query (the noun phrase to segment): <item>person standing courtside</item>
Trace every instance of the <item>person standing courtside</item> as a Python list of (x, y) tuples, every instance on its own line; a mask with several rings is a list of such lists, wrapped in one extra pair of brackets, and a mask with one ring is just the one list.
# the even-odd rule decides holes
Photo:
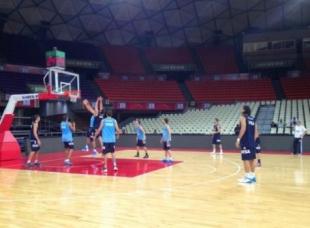
[(256, 167), (255, 161), (256, 157), (256, 146), (255, 141), (258, 137), (258, 132), (257, 127), (255, 123), (255, 118), (251, 116), (251, 110), (249, 106), (245, 105), (241, 108), (240, 125), (240, 130), (239, 135), (236, 141), (236, 147), (241, 149), (241, 156), (244, 164), (245, 174), (244, 178), (240, 179), (239, 182), (249, 184), (256, 183), (255, 167)]
[(139, 149), (143, 148), (145, 152), (145, 154), (143, 158), (149, 158), (149, 156), (146, 145), (146, 136), (145, 131), (142, 125), (141, 126), (141, 121), (137, 119), (135, 122), (135, 126), (136, 130), (137, 138), (136, 137), (137, 143), (137, 152), (135, 156), (135, 157), (139, 157), (140, 155)]
[(293, 147), (293, 155), (302, 154), (302, 142), (303, 138), (307, 132), (307, 129), (302, 125), (300, 120), (298, 120), (297, 122), (296, 120), (296, 125), (294, 127), (293, 132), (294, 136)]
[(162, 135), (160, 142), (162, 143), (163, 147), (163, 149), (165, 153), (164, 159), (161, 161), (169, 163), (173, 162), (172, 155), (171, 151), (172, 131), (169, 125), (169, 120), (170, 119), (166, 118), (161, 122), (163, 122)]
[[(28, 157), (28, 159), (26, 165), (27, 167), (36, 166), (40, 166), (40, 163), (38, 159), (39, 149), (40, 151), (41, 142), (39, 138), (38, 131), (39, 127), (40, 117), (39, 115), (34, 115), (33, 120), (31, 126), (30, 135), (30, 139), (31, 151)], [(35, 156), (34, 163), (32, 163), (33, 156)]]
[(64, 161), (64, 165), (69, 166), (73, 165), (72, 164), (71, 157), (74, 147), (73, 136), (73, 132), (77, 131), (76, 130), (75, 122), (70, 120), (68, 117), (69, 116), (64, 115), (63, 120), (60, 125), (61, 130), (62, 134), (62, 141), (64, 145), (65, 153), (66, 157)]
[(217, 118), (215, 118), (215, 120), (213, 128), (212, 146), (213, 148), (212, 154), (215, 154), (216, 152), (216, 148), (218, 145), (220, 152), (219, 150), (219, 154), (221, 154), (222, 156), (223, 152), (221, 140), (221, 126), (219, 122), (219, 119)]

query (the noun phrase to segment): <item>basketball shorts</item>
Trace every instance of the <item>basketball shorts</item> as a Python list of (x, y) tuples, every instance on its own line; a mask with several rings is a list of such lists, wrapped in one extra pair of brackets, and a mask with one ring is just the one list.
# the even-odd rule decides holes
[(221, 135), (219, 134), (214, 134), (212, 140), (212, 144), (215, 145), (220, 145), (221, 143)]
[(137, 140), (137, 146), (140, 147), (144, 147), (146, 144), (145, 140), (139, 140), (141, 139)]
[(164, 141), (163, 144), (163, 150), (165, 150), (166, 151), (171, 149), (171, 142), (169, 141)]
[(72, 142), (64, 142), (64, 148), (67, 149), (74, 149), (74, 142), (70, 141)]
[(37, 140), (30, 140), (31, 151), (36, 152), (38, 152), (40, 150), (40, 146), (38, 145)]
[(87, 137), (91, 139), (91, 141), (94, 137), (96, 132), (94, 128), (89, 128), (87, 132)]
[(241, 159), (244, 161), (255, 160), (256, 158), (256, 149), (254, 148), (241, 147)]
[(115, 151), (115, 143), (104, 143), (103, 154), (114, 153)]

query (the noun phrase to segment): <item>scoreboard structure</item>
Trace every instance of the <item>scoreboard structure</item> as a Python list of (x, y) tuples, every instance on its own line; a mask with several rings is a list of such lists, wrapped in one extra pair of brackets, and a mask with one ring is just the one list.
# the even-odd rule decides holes
[(62, 70), (66, 69), (65, 68), (65, 52), (59, 50), (55, 47), (54, 46), (53, 50), (49, 51), (46, 52), (46, 64), (47, 68), (56, 67)]

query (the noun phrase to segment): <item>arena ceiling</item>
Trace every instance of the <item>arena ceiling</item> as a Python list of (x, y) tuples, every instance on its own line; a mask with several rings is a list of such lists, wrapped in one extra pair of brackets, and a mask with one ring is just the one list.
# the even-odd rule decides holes
[(226, 40), (246, 31), (253, 30), (285, 29), (295, 27), (306, 27), (310, 25), (310, 0), (304, 0), (0, 0), (0, 27), (5, 33), (18, 34), (40, 38), (87, 42), (98, 44), (111, 44), (116, 45), (135, 44), (141, 42), (151, 42), (158, 46), (167, 47), (191, 44), (203, 44), (218, 38)]

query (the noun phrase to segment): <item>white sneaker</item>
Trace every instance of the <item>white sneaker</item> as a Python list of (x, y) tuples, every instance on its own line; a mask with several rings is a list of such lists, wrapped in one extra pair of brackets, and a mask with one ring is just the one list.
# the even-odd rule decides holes
[(221, 155), (223, 155), (223, 151), (222, 151), (218, 153)]
[(103, 172), (106, 173), (108, 172), (108, 169), (107, 168), (103, 168)]
[(251, 184), (253, 182), (252, 179), (251, 179), (247, 177), (244, 177), (238, 180), (240, 182), (238, 183), (245, 184)]
[(116, 171), (118, 171), (118, 167), (116, 166), (114, 166), (113, 170)]

